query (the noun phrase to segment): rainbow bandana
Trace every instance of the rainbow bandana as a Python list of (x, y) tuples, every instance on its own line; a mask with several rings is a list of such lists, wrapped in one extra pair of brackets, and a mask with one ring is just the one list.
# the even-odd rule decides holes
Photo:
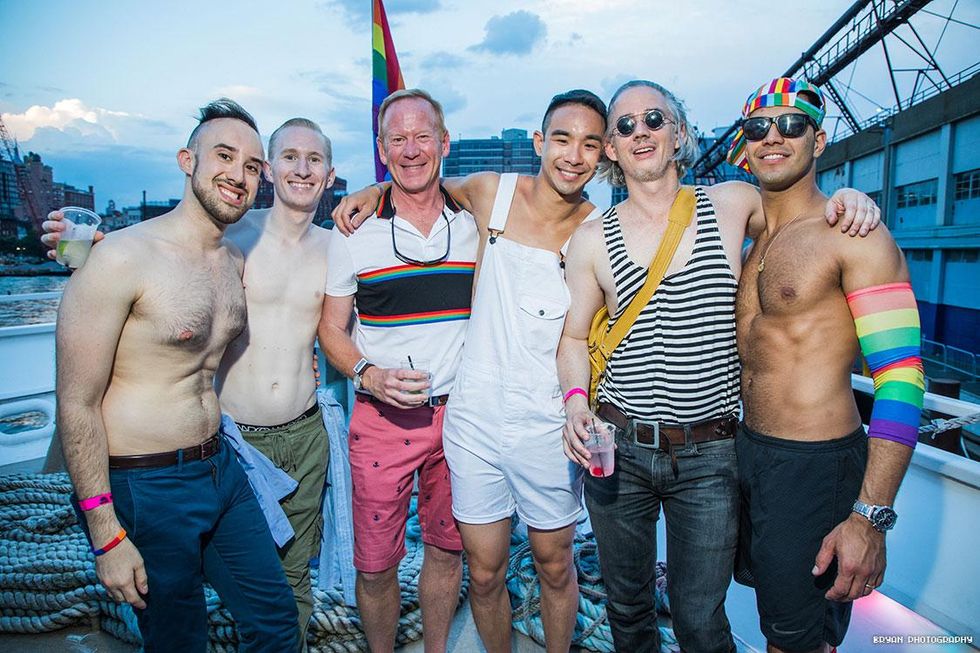
[[(820, 125), (825, 117), (826, 107), (823, 93), (820, 88), (805, 81), (784, 77), (776, 78), (762, 86), (750, 95), (746, 101), (742, 111), (742, 117), (746, 118), (758, 108), (770, 106), (786, 106), (800, 109), (811, 117)], [(727, 162), (750, 172), (746, 154), (746, 140), (740, 127), (737, 131), (727, 154)], [(801, 92), (810, 92), (818, 98), (818, 104), (814, 104), (798, 94)]]

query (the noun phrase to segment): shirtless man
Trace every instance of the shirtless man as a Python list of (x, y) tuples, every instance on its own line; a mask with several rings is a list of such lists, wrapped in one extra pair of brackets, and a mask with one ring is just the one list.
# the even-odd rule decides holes
[(134, 605), (146, 651), (205, 651), (208, 643), (207, 616), (202, 583), (205, 578), (214, 586), (238, 623), (242, 650), (282, 652), (297, 646), (296, 608), (277, 558), (276, 548), (244, 471), (219, 433), (220, 412), (212, 381), (227, 344), (239, 335), (246, 322), (241, 253), (222, 237), (227, 226), (239, 220), (255, 199), (264, 154), (253, 119), (238, 105), (222, 99), (202, 109), (200, 123), (176, 157), (186, 179), (182, 200), (172, 212), (108, 236), (69, 281), (63, 295), (56, 332), (58, 428), (86, 530), (94, 550), (98, 577), (113, 599)]
[[(674, 630), (682, 650), (727, 653), (735, 648), (723, 604), (733, 569), (737, 530), (738, 499), (733, 440), (738, 399), (739, 368), (735, 340), (735, 294), (741, 266), (741, 246), (746, 235), (759, 233), (765, 225), (759, 192), (747, 183), (732, 182), (695, 190), (697, 205), (664, 279), (612, 356), (598, 390), (598, 412), (593, 415), (584, 390), (591, 380), (587, 338), (593, 317), (604, 302), (614, 319), (638, 291), (666, 229), (668, 213), (680, 189), (680, 180), (698, 154), (697, 143), (682, 103), (666, 89), (648, 80), (635, 80), (620, 86), (609, 105), (605, 177), (616, 185), (627, 185), (630, 198), (606, 212), (602, 220), (587, 222), (573, 236), (565, 265), (572, 300), (558, 352), (558, 371), (566, 397), (565, 454), (585, 467), (591, 457), (584, 444), (590, 422), (600, 418), (617, 426), (615, 473), (603, 478), (586, 476), (585, 497), (597, 542), (608, 595), (607, 610), (617, 651), (660, 651), (660, 638), (654, 608), (656, 525), (662, 507), (667, 520), (668, 583)], [(851, 191), (821, 204), (820, 219), (834, 223), (839, 203), (867, 202), (867, 197)], [(849, 226), (854, 233), (867, 229), (866, 223)], [(875, 220), (875, 208), (864, 216)]]
[[(754, 577), (761, 624), (770, 651), (826, 651), (840, 644), (846, 633), (852, 600), (866, 596), (882, 583), (885, 567), (885, 534), (897, 520), (892, 506), (915, 445), (924, 386), (919, 347), (919, 318), (904, 258), (887, 229), (879, 228), (860, 244), (827, 227), (821, 217), (826, 200), (815, 182), (815, 161), (823, 152), (827, 136), (820, 126), (826, 106), (820, 89), (803, 81), (779, 77), (758, 88), (745, 103), (742, 126), (728, 160), (753, 172), (760, 181), (766, 225), (745, 263), (736, 308), (744, 419), (736, 444), (743, 503), (742, 554)], [(850, 368), (860, 350), (875, 380), (875, 402), (867, 437), (861, 424), (850, 382)]]
[[(532, 552), (541, 583), (542, 614), (547, 651), (567, 652), (572, 640), (578, 604), (578, 588), (572, 548), (576, 522), (581, 512), (581, 470), (563, 460), (561, 431), (564, 423), (555, 359), (563, 319), (569, 300), (561, 265), (565, 243), (580, 223), (599, 212), (581, 196), (583, 188), (594, 176), (600, 157), (605, 126), (605, 105), (596, 95), (582, 89), (555, 95), (545, 112), (541, 130), (534, 133), (534, 145), (543, 162), (538, 176), (500, 175), (491, 171), (444, 181), (448, 190), (474, 217), (481, 235), (478, 283), (459, 370), (447, 409), (443, 439), (452, 480), (453, 514), (459, 524), (470, 572), (472, 612), (484, 646), (489, 653), (511, 650), (511, 608), (506, 586), (512, 514), (516, 512), (527, 525)], [(375, 187), (346, 198), (334, 211), (338, 226), (347, 230), (347, 212), (375, 206), (380, 195)]]
[(280, 502), (295, 534), (292, 540), (279, 550), (283, 568), (296, 598), (300, 627), (300, 642), (304, 649), (313, 605), (309, 560), (318, 553), (322, 528), (322, 501), (329, 454), (329, 442), (316, 398), (316, 386), (311, 362), (324, 296), (329, 231), (312, 224), (321, 196), (334, 180), (330, 142), (315, 123), (299, 117), (287, 121), (271, 135), (265, 174), (276, 187), (272, 208), (251, 210), (227, 231), (227, 236), (245, 255), (243, 283), (249, 319), (241, 335), (230, 343), (218, 369), (215, 384), (222, 410), (235, 420), (244, 438), (299, 483), (295, 491)]
[[(243, 279), (248, 320), (240, 335), (230, 343), (218, 367), (215, 384), (222, 410), (234, 418), (244, 438), (298, 482), (297, 488), (280, 503), (295, 534), (279, 551), (286, 576), (293, 590), (299, 612), (300, 642), (304, 644), (313, 606), (309, 561), (318, 552), (323, 491), (329, 453), (328, 440), (318, 408), (311, 359), (322, 305), (326, 271), (327, 230), (312, 224), (322, 193), (333, 184), (335, 172), (331, 164), (331, 143), (315, 123), (302, 117), (286, 121), (270, 136), (265, 175), (276, 187), (272, 208), (249, 210), (242, 219), (228, 227), (224, 235), (241, 250), (245, 259)], [(44, 226), (51, 233), (44, 241), (55, 247), (60, 236), (60, 212), (54, 212)]]

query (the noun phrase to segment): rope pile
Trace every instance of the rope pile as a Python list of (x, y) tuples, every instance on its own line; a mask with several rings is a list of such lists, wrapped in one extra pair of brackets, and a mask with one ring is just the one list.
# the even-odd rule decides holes
[[(66, 474), (0, 476), (0, 633), (41, 633), (76, 625), (98, 626), (118, 639), (137, 645), (141, 643), (135, 615), (129, 606), (111, 601), (97, 580), (93, 556), (68, 500), (72, 487)], [(314, 653), (366, 651), (367, 647), (357, 611), (344, 605), (340, 586), (324, 593), (317, 589), (317, 571), (314, 567), (312, 582), (314, 589), (314, 611), (309, 633), (309, 650)], [(407, 554), (399, 568), (402, 603), (397, 638), (398, 646), (420, 639), (422, 634), (418, 595), (418, 583), (423, 551), (417, 513), (413, 499), (406, 537)], [(219, 653), (236, 652), (238, 639), (233, 620), (212, 588), (206, 584), (205, 589), (209, 626), (210, 650)], [(460, 601), (465, 598), (469, 580), (464, 572)]]

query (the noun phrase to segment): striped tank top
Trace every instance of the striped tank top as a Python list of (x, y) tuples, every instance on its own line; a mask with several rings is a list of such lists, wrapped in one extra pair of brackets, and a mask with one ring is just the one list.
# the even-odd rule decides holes
[[(681, 270), (664, 278), (648, 304), (610, 358), (604, 379), (598, 390), (598, 401), (609, 403), (631, 417), (675, 424), (691, 423), (737, 413), (740, 369), (736, 346), (735, 305), (737, 282), (726, 257), (712, 204), (701, 187), (696, 190), (697, 235), (691, 258)], [(612, 206), (603, 217), (603, 230), (617, 294), (618, 310), (614, 318), (618, 318), (645, 281), (647, 270), (628, 257), (616, 208)]]

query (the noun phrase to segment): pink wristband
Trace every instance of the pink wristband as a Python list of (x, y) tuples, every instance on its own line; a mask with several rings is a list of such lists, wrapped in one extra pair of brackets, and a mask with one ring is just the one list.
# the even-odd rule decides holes
[(112, 496), (110, 492), (79, 500), (78, 505), (82, 511), (88, 511), (96, 508), (102, 505), (112, 503)]
[(580, 394), (588, 399), (588, 394), (583, 388), (579, 387), (574, 387), (564, 394), (563, 403), (567, 403), (567, 402), (572, 396)]

